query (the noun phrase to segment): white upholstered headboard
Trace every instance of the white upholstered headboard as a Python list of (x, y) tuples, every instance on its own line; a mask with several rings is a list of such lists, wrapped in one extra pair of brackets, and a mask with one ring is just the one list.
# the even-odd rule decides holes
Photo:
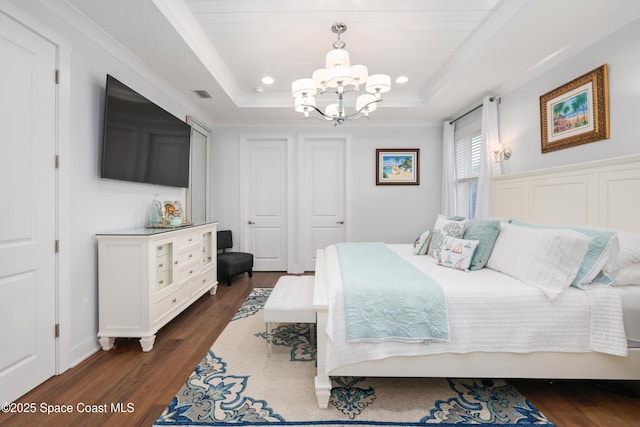
[(502, 176), (492, 178), (492, 216), (504, 218), (515, 217), (522, 220), (551, 225), (585, 225), (640, 232), (640, 155), (628, 156)]

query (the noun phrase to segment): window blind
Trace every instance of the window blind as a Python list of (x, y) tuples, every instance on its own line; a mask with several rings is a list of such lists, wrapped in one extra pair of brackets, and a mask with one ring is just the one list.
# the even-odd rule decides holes
[(459, 181), (472, 180), (478, 177), (479, 171), (482, 136), (480, 132), (479, 132), (463, 138), (455, 142), (456, 162), (456, 180)]

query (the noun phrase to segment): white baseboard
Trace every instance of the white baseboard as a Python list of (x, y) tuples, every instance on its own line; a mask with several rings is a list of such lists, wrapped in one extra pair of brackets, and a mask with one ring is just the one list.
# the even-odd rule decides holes
[(93, 337), (87, 339), (76, 345), (72, 347), (70, 352), (71, 368), (76, 366), (98, 351), (101, 351), (101, 348), (98, 342), (97, 337)]

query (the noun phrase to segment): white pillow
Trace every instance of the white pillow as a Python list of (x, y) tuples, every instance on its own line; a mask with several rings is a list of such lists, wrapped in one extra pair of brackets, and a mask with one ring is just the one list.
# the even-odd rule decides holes
[(613, 278), (614, 280), (612, 284), (616, 286), (633, 285), (640, 285), (640, 264), (632, 264), (622, 268), (614, 273)]
[(442, 215), (438, 215), (437, 219), (433, 228), (431, 241), (428, 250), (428, 255), (436, 259), (436, 261), (439, 260), (440, 252), (444, 242), (445, 237), (449, 236), (459, 238), (463, 237), (464, 228), (467, 222), (466, 218), (454, 217), (446, 217)]
[(588, 248), (577, 274), (571, 285), (581, 288), (587, 286), (591, 287), (598, 284), (598, 282), (606, 284), (611, 279), (607, 273), (601, 271), (614, 259), (618, 256), (619, 246), (618, 238), (614, 230), (588, 227), (571, 227), (549, 226), (523, 222), (513, 218), (510, 223), (517, 226), (525, 226), (539, 229), (543, 228), (558, 229), (566, 228), (586, 235), (591, 238)]
[(431, 230), (427, 230), (420, 235), (415, 241), (413, 245), (413, 255), (425, 255), (427, 252), (431, 238), (432, 234)]
[(469, 268), (475, 251), (480, 241), (478, 240), (465, 240), (447, 236), (444, 241), (444, 244), (439, 257), (438, 264), (447, 267), (469, 272)]
[(610, 273), (613, 277), (620, 270), (631, 265), (640, 263), (640, 233), (637, 233), (625, 231), (617, 231), (617, 235), (619, 243), (619, 250), (616, 258), (609, 262), (605, 267), (605, 272)]
[(542, 290), (549, 300), (554, 300), (565, 290), (570, 286), (578, 271), (591, 239), (582, 233), (566, 229), (536, 229), (503, 223), (491, 255), (487, 263), (487, 267), (504, 273)]

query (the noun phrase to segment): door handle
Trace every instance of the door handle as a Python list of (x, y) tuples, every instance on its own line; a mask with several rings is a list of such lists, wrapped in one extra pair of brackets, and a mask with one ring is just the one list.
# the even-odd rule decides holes
[(249, 225), (253, 225), (256, 223), (251, 220), (249, 220), (248, 223)]
[(345, 221), (337, 221), (336, 224), (343, 225)]

